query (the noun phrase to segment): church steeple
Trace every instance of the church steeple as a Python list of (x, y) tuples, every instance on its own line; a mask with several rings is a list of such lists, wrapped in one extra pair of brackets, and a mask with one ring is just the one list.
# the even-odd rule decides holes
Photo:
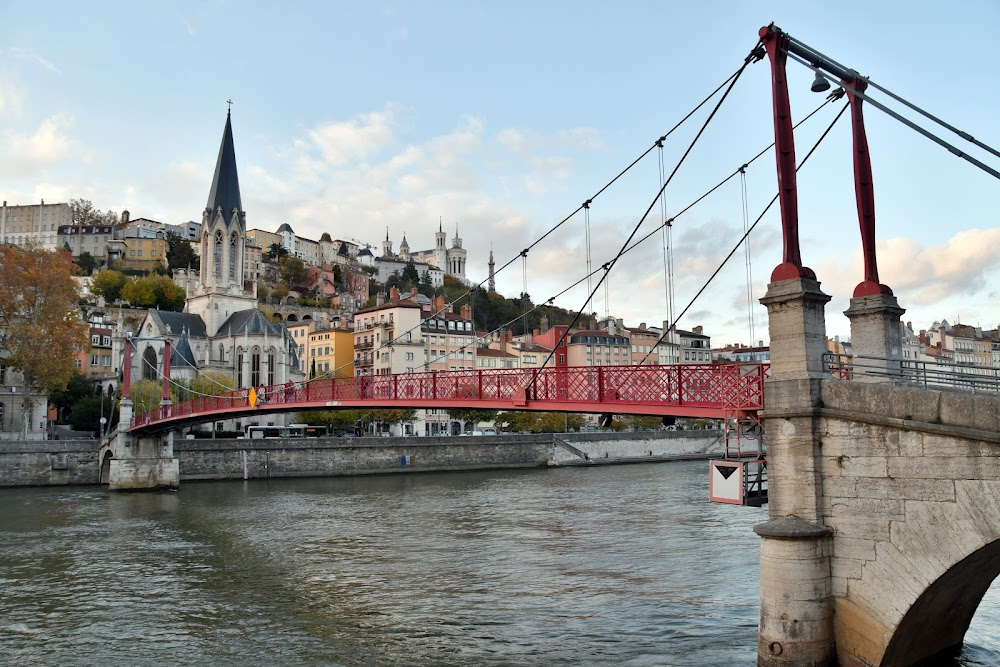
[(231, 112), (227, 112), (227, 117), (214, 175), (206, 207), (213, 219), (219, 207), (222, 209), (222, 215), (227, 225), (233, 220), (234, 212), (238, 212), (237, 220), (243, 222), (243, 214), (231, 122)]

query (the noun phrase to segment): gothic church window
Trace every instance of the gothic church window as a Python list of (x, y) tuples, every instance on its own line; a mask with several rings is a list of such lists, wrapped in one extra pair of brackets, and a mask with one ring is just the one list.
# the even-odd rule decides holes
[(237, 352), (236, 370), (237, 380), (237, 387), (241, 389), (244, 385), (244, 375), (243, 371), (244, 351), (241, 347)]
[(230, 282), (236, 282), (237, 254), (237, 234), (234, 232), (231, 236), (230, 240), (229, 261), (229, 278)]
[(221, 282), (222, 277), (223, 259), (223, 235), (220, 229), (216, 234), (213, 252), (213, 271), (214, 277)]
[(251, 386), (255, 387), (260, 386), (261, 382), (261, 372), (260, 374), (261, 356), (260, 350), (258, 347), (254, 347), (251, 356), (251, 374), (250, 378), (251, 382)]
[(275, 384), (275, 352), (274, 348), (269, 348), (268, 355), (267, 384), (271, 385)]

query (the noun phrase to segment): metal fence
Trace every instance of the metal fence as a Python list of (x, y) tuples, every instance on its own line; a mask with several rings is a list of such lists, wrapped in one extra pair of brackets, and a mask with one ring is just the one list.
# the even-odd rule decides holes
[(975, 392), (1000, 392), (1000, 368), (968, 364), (948, 364), (936, 362), (845, 355), (826, 353), (823, 357), (824, 371), (839, 379), (855, 380), (861, 377), (872, 377), (887, 378), (891, 384), (898, 385), (920, 386), (930, 388), (949, 388)]

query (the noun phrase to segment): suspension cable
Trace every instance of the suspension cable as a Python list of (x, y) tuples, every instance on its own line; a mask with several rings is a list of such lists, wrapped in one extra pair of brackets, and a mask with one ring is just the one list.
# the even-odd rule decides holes
[[(759, 41), (745, 58), (742, 65), (730, 82), (724, 93), (716, 104), (660, 189), (613, 259), (604, 265), (604, 272), (595, 289), (599, 288), (617, 262), (631, 243), (641, 226), (655, 206), (661, 194), (665, 190), (698, 142), (735, 85), (741, 75), (748, 65), (760, 56), (761, 43)], [(582, 310), (577, 312), (572, 322), (563, 333), (541, 366), (535, 370), (527, 386), (530, 390), (541, 371), (552, 359), (556, 349), (562, 345), (568, 335), (570, 330), (580, 318)], [(592, 290), (588, 297), (588, 301), (593, 298), (594, 294)]]
[[(753, 231), (764, 216), (777, 200), (779, 195), (775, 194), (771, 201), (766, 205), (764, 209), (720, 264), (678, 316), (678, 321), (687, 312), (742, 244), (745, 238)], [(850, 107), (846, 104), (840, 111), (796, 168), (796, 172), (801, 169), (826, 137), (843, 114)], [(654, 347), (664, 340), (662, 334)], [(675, 323), (671, 323), (671, 330), (675, 327)], [(646, 359), (648, 355), (640, 363)]]
[(748, 200), (746, 182), (746, 164), (740, 168), (741, 192), (741, 211), (743, 222), (744, 239), (747, 298), (748, 327), (750, 339), (750, 347), (753, 347), (755, 337), (753, 311), (753, 296), (752, 261), (750, 245), (750, 238), (748, 232), (749, 221)]

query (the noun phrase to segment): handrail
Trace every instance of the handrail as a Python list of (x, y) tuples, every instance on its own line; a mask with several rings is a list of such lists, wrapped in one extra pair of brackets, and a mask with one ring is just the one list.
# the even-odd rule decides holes
[[(723, 417), (723, 409), (753, 411), (763, 409), (765, 379), (768, 374), (768, 364), (716, 363), (706, 364), (563, 367), (410, 372), (400, 374), (323, 378), (304, 383), (287, 383), (256, 388), (257, 403), (266, 413), (267, 407), (290, 404), (347, 402), (360, 401), (426, 405), (428, 401), (467, 406), (478, 402), (509, 403), (514, 410), (519, 401), (548, 402), (558, 406), (569, 404), (607, 407), (609, 412), (627, 413), (628, 406), (661, 405), (716, 409)], [(231, 391), (215, 396), (204, 396), (157, 408), (133, 418), (132, 427), (151, 425), (205, 412), (245, 411), (250, 408), (249, 389)], [(532, 383), (532, 374), (540, 371)]]
[(927, 361), (875, 357), (862, 355), (848, 355), (826, 352), (823, 356), (823, 370), (841, 380), (854, 380), (860, 377), (874, 377), (886, 379), (892, 384), (921, 386), (931, 388), (952, 388), (975, 392), (979, 391), (1000, 392), (1000, 368), (957, 362)]

